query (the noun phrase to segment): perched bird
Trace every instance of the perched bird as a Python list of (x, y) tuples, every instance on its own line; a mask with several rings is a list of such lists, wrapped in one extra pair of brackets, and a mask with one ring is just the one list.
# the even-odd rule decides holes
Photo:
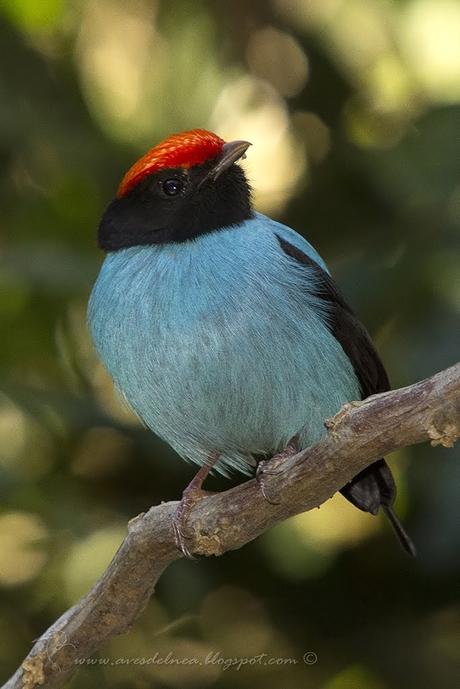
[[(288, 448), (304, 449), (325, 435), (324, 421), (338, 412), (344, 403), (390, 389), (387, 374), (368, 334), (345, 301), (316, 250), (297, 232), (253, 210), (249, 183), (237, 162), (251, 145), (243, 140), (228, 143), (209, 131), (198, 129), (170, 136), (149, 151), (127, 171), (99, 226), (98, 244), (107, 254), (89, 301), (88, 320), (97, 351), (120, 392), (143, 422), (184, 458), (202, 466), (184, 493), (177, 515), (176, 536), (179, 547), (187, 554), (184, 529), (187, 513), (200, 492), (202, 482), (212, 467), (224, 474), (231, 470), (252, 473), (257, 458), (277, 456)], [(386, 462), (381, 458), (343, 487), (341, 493), (359, 509), (375, 514), (382, 508), (389, 518), (404, 548), (413, 555), (414, 547), (393, 510), (395, 483)]]

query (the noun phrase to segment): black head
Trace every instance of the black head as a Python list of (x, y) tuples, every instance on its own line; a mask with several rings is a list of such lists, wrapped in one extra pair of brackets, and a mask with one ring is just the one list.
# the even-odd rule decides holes
[[(203, 234), (241, 223), (252, 216), (249, 185), (242, 169), (236, 162), (244, 153), (250, 143), (239, 141), (220, 145), (218, 153), (197, 164), (191, 165), (177, 164), (158, 167), (158, 163), (149, 167), (142, 159), (128, 172), (120, 186), (118, 197), (110, 203), (103, 216), (99, 227), (98, 240), (99, 246), (108, 251), (112, 251), (133, 246), (186, 241)], [(177, 153), (168, 160), (177, 160)]]

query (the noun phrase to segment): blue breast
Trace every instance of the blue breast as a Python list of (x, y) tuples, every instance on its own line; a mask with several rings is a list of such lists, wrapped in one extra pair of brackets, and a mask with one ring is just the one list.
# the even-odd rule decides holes
[(120, 391), (140, 418), (183, 457), (202, 465), (210, 452), (220, 451), (222, 459), (217, 468), (224, 472), (231, 467), (248, 472), (253, 462), (251, 455), (282, 450), (292, 436), (299, 433), (302, 448), (316, 441), (324, 434), (324, 419), (334, 414), (345, 401), (360, 398), (359, 385), (349, 360), (327, 327), (327, 307), (316, 295), (313, 274), (283, 252), (275, 235), (282, 236), (327, 269), (316, 251), (294, 231), (259, 214), (242, 225), (212, 233), (184, 243), (131, 248), (108, 254), (90, 298), (88, 318), (97, 351)]

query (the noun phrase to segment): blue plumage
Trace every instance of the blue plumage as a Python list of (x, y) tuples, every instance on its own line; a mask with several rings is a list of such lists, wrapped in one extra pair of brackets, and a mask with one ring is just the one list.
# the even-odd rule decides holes
[[(177, 547), (188, 556), (185, 531), (188, 513), (201, 494), (201, 485), (212, 467), (225, 474), (234, 469), (248, 474), (259, 457), (276, 455), (287, 447), (303, 449), (323, 436), (325, 419), (335, 414), (345, 402), (390, 389), (389, 379), (369, 336), (340, 293), (324, 263), (313, 247), (296, 232), (253, 211), (248, 181), (238, 163), (250, 144), (245, 141), (226, 142), (208, 130), (194, 130), (171, 136), (150, 150), (126, 172), (115, 197), (104, 212), (98, 231), (98, 245), (108, 252), (90, 299), (88, 318), (96, 348), (122, 394), (141, 419), (185, 458), (202, 466), (185, 490), (173, 521)], [(375, 515), (382, 507), (407, 553), (415, 554), (414, 546), (392, 508), (397, 490), (391, 473), (384, 459), (378, 459), (341, 488), (341, 493), (357, 507)], [(258, 474), (263, 494), (263, 465)]]
[(328, 327), (328, 303), (318, 296), (315, 272), (284, 253), (276, 235), (288, 241), (327, 271), (324, 262), (310, 244), (294, 231), (258, 213), (240, 224), (204, 234), (187, 241), (125, 248), (107, 255), (91, 296), (88, 317), (96, 348), (120, 391), (143, 422), (173, 447), (184, 458), (203, 465), (211, 451), (222, 453), (216, 469), (225, 474), (230, 468), (249, 473), (254, 463), (250, 455), (281, 451), (293, 435), (300, 434), (300, 448), (313, 444), (324, 434), (324, 420), (336, 413), (345, 402), (361, 397), (359, 383), (350, 360)]

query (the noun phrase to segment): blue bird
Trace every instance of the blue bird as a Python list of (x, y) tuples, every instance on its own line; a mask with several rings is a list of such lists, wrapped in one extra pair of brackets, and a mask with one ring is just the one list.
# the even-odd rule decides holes
[[(119, 390), (142, 421), (184, 458), (202, 467), (184, 492), (175, 523), (177, 545), (188, 555), (183, 526), (211, 467), (224, 474), (234, 470), (247, 474), (252, 473), (259, 457), (269, 458), (308, 447), (325, 435), (324, 421), (338, 412), (344, 403), (390, 389), (388, 378), (370, 337), (342, 297), (325, 264), (311, 244), (293, 230), (253, 210), (249, 184), (238, 162), (251, 144), (241, 141), (227, 143), (207, 130), (195, 130), (171, 136), (150, 150), (126, 174), (100, 222), (98, 244), (107, 254), (89, 301), (88, 320), (96, 349)], [(392, 508), (396, 492), (393, 477), (385, 461), (381, 458), (340, 490), (357, 507), (375, 515), (382, 506), (407, 552), (414, 554), (414, 547)]]

